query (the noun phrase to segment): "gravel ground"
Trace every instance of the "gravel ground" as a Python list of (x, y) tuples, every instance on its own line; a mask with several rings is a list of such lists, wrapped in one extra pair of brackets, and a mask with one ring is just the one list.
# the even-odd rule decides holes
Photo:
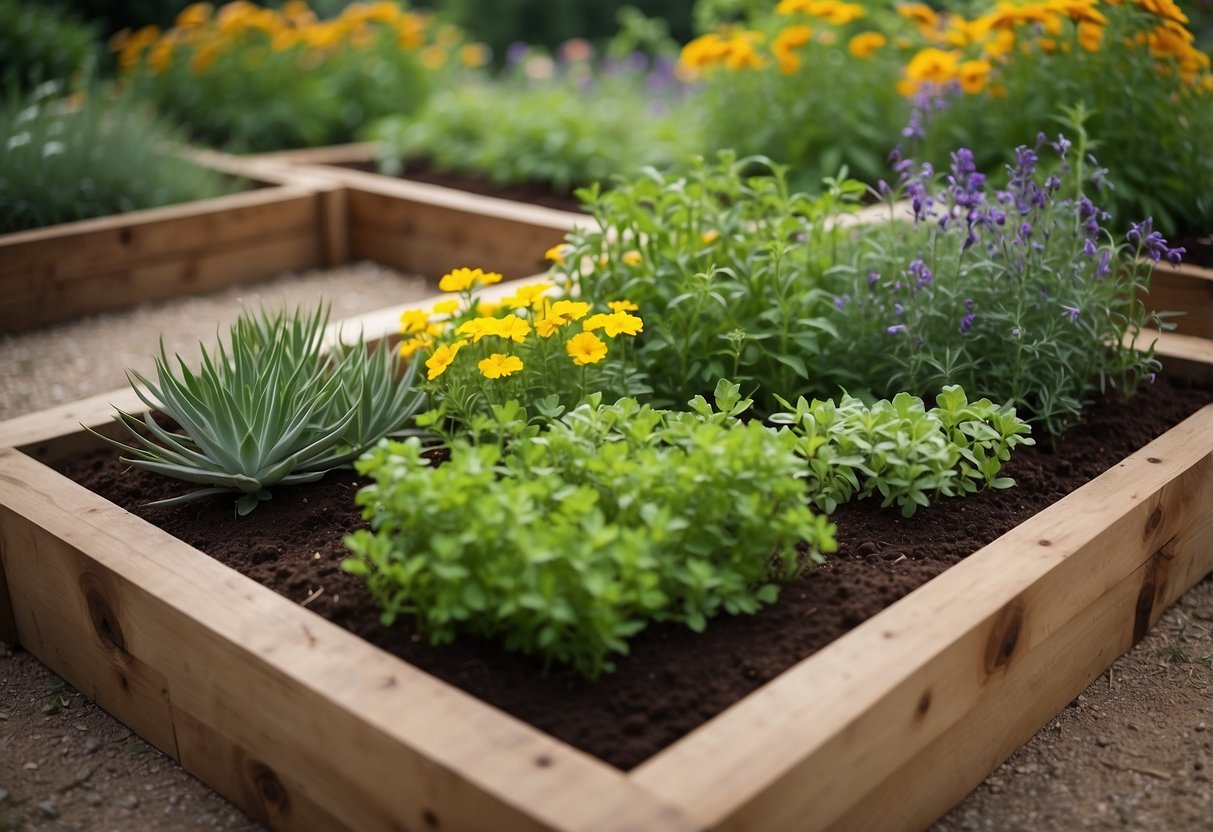
[[(1155, 630), (935, 826), (936, 832), (1008, 830), (1072, 832), (1075, 828), (1211, 832), (1213, 822), (1213, 583), (1206, 579), (1167, 613)], [(81, 696), (28, 654), (0, 647), (0, 832), (47, 830), (253, 830), (262, 828)], [(332, 303), (334, 320), (432, 294), (422, 281), (364, 263), (338, 270), (288, 277), (254, 287), (111, 314), (18, 336), (0, 336), (0, 420), (124, 386), (126, 367), (149, 370), (158, 335), (163, 331), (167, 350), (192, 354), (247, 303), (311, 303), (322, 296)]]

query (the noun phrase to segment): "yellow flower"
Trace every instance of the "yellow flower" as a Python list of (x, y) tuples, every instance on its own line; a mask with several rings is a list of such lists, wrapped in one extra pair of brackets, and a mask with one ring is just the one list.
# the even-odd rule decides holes
[(410, 357), (418, 351), (424, 348), (428, 348), (433, 342), (433, 338), (428, 334), (424, 334), (402, 341), (399, 348), (401, 356), (406, 358)]
[(622, 312), (637, 311), (639, 307), (634, 303), (629, 300), (623, 299), (625, 300), (613, 301), (608, 303), (609, 308), (614, 312)]
[(474, 343), (478, 343), (484, 336), (496, 334), (498, 323), (498, 319), (491, 317), (482, 317), (465, 322), (455, 330), (458, 335), (471, 337)]
[(476, 68), (484, 66), (489, 62), (491, 55), (489, 47), (482, 43), (471, 43), (461, 47), (458, 53), (459, 59), (462, 64), (471, 68)]
[(560, 243), (549, 248), (544, 255), (545, 259), (552, 262), (557, 265), (561, 265), (565, 263), (566, 256), (571, 246), (566, 243)]
[(452, 299), (437, 302), (432, 308), (433, 314), (450, 315), (457, 311), (459, 307), (459, 301)]
[(430, 317), (428, 313), (423, 310), (418, 310), (410, 309), (403, 312), (401, 316), (402, 332), (405, 334), (412, 334), (424, 331), (428, 325)]
[(701, 240), (705, 245), (709, 245), (717, 240), (720, 236), (718, 231), (714, 229), (710, 229), (701, 233)]
[(487, 358), (480, 361), (477, 366), (484, 377), (491, 379), (498, 379), (512, 374), (523, 369), (523, 363), (517, 356), (509, 356), (498, 353), (494, 353)]
[(545, 282), (540, 282), (519, 287), (512, 296), (503, 300), (501, 305), (516, 309), (527, 308), (538, 309), (542, 308), (543, 296), (554, 288), (552, 284)]
[(877, 32), (865, 32), (855, 36), (849, 41), (848, 50), (852, 56), (862, 59), (869, 59), (875, 51), (887, 44), (885, 36)]
[(576, 365), (581, 366), (597, 363), (607, 355), (607, 346), (603, 341), (591, 332), (584, 332), (576, 335), (567, 342), (566, 351)]
[(499, 302), (493, 302), (481, 300), (477, 302), (476, 311), (479, 315), (486, 317), (493, 317), (502, 308), (503, 304)]
[(611, 314), (597, 314), (588, 319), (583, 326), (587, 333), (601, 328), (608, 337), (614, 337), (620, 334), (635, 335), (643, 330), (643, 322), (641, 318), (631, 315), (624, 311), (618, 311)]
[(537, 321), (535, 327), (536, 331), (541, 338), (548, 338), (556, 332), (566, 321), (558, 316), (548, 315)]
[(643, 257), (639, 251), (634, 250), (630, 250), (623, 255), (622, 259), (625, 264), (630, 267), (635, 267), (639, 265), (643, 262)]
[(500, 282), (502, 278), (500, 274), (493, 272), (485, 272), (479, 268), (472, 269), (464, 267), (455, 269), (443, 276), (439, 282), (439, 289), (445, 292), (458, 292), (468, 290), (475, 284), (490, 285)]
[(175, 21), (175, 25), (182, 28), (199, 27), (205, 24), (211, 17), (213, 10), (211, 4), (203, 2), (196, 2), (184, 8), (178, 15)]
[(215, 41), (208, 41), (198, 47), (190, 62), (190, 70), (195, 75), (201, 75), (206, 73), (212, 65), (219, 52), (219, 43)]
[(967, 94), (977, 94), (984, 88), (992, 66), (987, 61), (981, 60), (964, 61), (960, 66), (958, 72), (958, 77), (962, 90)]
[(806, 25), (794, 25), (781, 30), (772, 43), (772, 51), (776, 55), (782, 74), (790, 74), (801, 66), (801, 59), (792, 51), (808, 43), (812, 35), (812, 29)]
[(556, 332), (559, 327), (582, 318), (589, 312), (590, 304), (584, 302), (561, 300), (546, 308), (546, 314), (536, 324), (535, 330), (542, 338), (547, 338)]
[(941, 84), (952, 80), (956, 74), (960, 53), (953, 51), (945, 51), (932, 47), (928, 47), (918, 52), (911, 60), (905, 70), (907, 78), (913, 81)]
[(525, 321), (515, 315), (509, 315), (500, 319), (492, 319), (494, 323), (492, 334), (521, 344), (531, 332), (531, 326)]
[(425, 363), (428, 370), (427, 379), (432, 380), (443, 374), (454, 360), (458, 352), (468, 341), (460, 340), (450, 344), (446, 344), (439, 346)]

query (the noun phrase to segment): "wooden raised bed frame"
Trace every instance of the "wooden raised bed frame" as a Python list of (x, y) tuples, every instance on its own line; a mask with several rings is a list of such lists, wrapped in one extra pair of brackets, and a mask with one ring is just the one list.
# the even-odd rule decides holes
[[(1142, 450), (802, 662), (631, 772), (619, 772), (379, 650), (80, 487), (42, 463), (95, 442), (78, 424), (106, 425), (114, 404), (135, 410), (134, 395), (124, 391), (0, 424), (0, 638), (22, 645), (88, 696), (255, 817), (279, 829), (681, 830), (710, 829), (920, 829), (945, 812), (1143, 635), (1171, 603), (1213, 567), (1213, 404)], [(1213, 375), (1213, 346), (1206, 340), (1166, 335), (1159, 350), (1169, 369)], [(393, 308), (357, 321), (371, 337), (391, 333), (401, 310)]]
[(516, 279), (543, 270), (543, 254), (584, 216), (414, 183), (386, 183), (386, 177), (373, 177), (361, 186), (307, 173), (299, 168), (202, 151), (192, 154), (198, 162), (265, 187), (228, 196), (0, 236), (0, 333), (22, 331), (152, 301), (268, 279), (285, 272), (337, 266), (352, 260), (372, 260), (402, 271), (435, 279), (457, 266), (480, 266)]

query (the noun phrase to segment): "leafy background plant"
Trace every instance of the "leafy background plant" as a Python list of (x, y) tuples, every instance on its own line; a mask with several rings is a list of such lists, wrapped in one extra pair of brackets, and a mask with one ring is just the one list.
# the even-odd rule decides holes
[(100, 52), (96, 27), (72, 15), (55, 3), (33, 4), (24, 0), (0, 0), (0, 55), (4, 56), (0, 68), (0, 90), (8, 97), (27, 93), (42, 83), (58, 81), (80, 83), (95, 72)]
[(49, 82), (27, 97), (9, 98), (0, 103), (0, 142), (5, 150), (0, 156), (0, 234), (215, 196), (235, 190), (239, 185), (173, 154), (180, 145), (177, 132), (153, 114), (145, 104), (128, 96), (113, 96), (95, 87), (66, 97), (59, 83)]

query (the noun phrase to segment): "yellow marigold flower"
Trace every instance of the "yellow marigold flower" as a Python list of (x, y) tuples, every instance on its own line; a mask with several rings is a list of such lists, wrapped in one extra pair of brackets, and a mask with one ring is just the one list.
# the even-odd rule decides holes
[(474, 343), (478, 343), (484, 336), (497, 334), (498, 319), (494, 317), (482, 317), (465, 322), (456, 329), (457, 335), (471, 337)]
[(472, 68), (477, 68), (487, 65), (491, 57), (491, 52), (488, 46), (483, 43), (471, 43), (461, 47), (458, 53), (459, 60), (465, 66)]
[(810, 6), (814, 0), (781, 0), (776, 8), (776, 13), (784, 16), (800, 13), (807, 13)]
[(945, 51), (932, 47), (928, 47), (918, 52), (910, 61), (905, 70), (906, 76), (911, 81), (939, 84), (945, 83), (955, 78), (960, 57), (960, 53), (953, 51)]
[(1014, 48), (1016, 40), (1015, 33), (1009, 29), (998, 29), (983, 47), (983, 55), (987, 58), (994, 59), (999, 58), (1010, 53)]
[(213, 9), (210, 3), (202, 2), (196, 2), (185, 7), (178, 15), (175, 21), (175, 25), (182, 28), (199, 27), (205, 24), (211, 17)]
[(434, 314), (449, 315), (457, 311), (459, 307), (459, 301), (454, 299), (450, 299), (436, 302), (431, 309)]
[(786, 75), (795, 72), (802, 64), (801, 58), (792, 51), (809, 42), (812, 36), (812, 31), (810, 27), (802, 24), (788, 27), (780, 31), (772, 43), (772, 50), (778, 61), (781, 73)]
[(679, 67), (692, 77), (700, 70), (710, 68), (722, 62), (728, 51), (727, 41), (718, 33), (709, 33), (694, 39), (683, 47), (679, 60)]
[(549, 314), (563, 318), (567, 321), (574, 321), (579, 320), (585, 316), (590, 311), (590, 304), (585, 302), (565, 300), (555, 301), (550, 308)]
[(174, 44), (167, 39), (163, 39), (155, 44), (148, 55), (148, 64), (156, 74), (161, 74), (171, 66)]
[(718, 231), (714, 229), (710, 229), (701, 233), (701, 240), (705, 245), (709, 245), (716, 241), (720, 236)]
[(635, 267), (639, 265), (643, 262), (643, 257), (639, 251), (634, 250), (630, 250), (623, 255), (622, 259), (625, 264), (630, 267)]
[(557, 265), (564, 265), (567, 254), (571, 247), (568, 243), (560, 243), (547, 249), (543, 258)]
[(495, 353), (480, 361), (477, 366), (484, 377), (491, 379), (496, 379), (508, 376), (523, 369), (523, 363), (519, 357)]
[(582, 366), (598, 363), (607, 355), (607, 346), (603, 341), (591, 332), (583, 332), (576, 335), (566, 343), (566, 350), (575, 365)]
[(435, 71), (442, 68), (445, 64), (447, 57), (447, 53), (445, 48), (437, 44), (430, 44), (422, 49), (419, 54), (422, 65), (428, 70)]
[(523, 342), (532, 330), (530, 324), (515, 315), (509, 315), (499, 319), (493, 318), (494, 323), (492, 330), (489, 334), (495, 335), (519, 343)]
[(424, 331), (429, 323), (430, 319), (429, 313), (423, 310), (418, 310), (410, 309), (403, 312), (401, 316), (402, 332), (405, 334), (412, 334)]
[(481, 268), (472, 269), (464, 267), (455, 269), (443, 276), (439, 282), (439, 289), (445, 292), (459, 292), (467, 290), (476, 284), (487, 285), (501, 281), (501, 275), (496, 273), (485, 273)]
[(825, 19), (836, 26), (843, 26), (853, 21), (866, 16), (866, 9), (859, 3), (839, 3), (832, 0), (819, 0), (818, 3), (811, 4), (809, 13)]
[(643, 330), (643, 322), (641, 318), (631, 315), (626, 312), (614, 312), (610, 314), (598, 314), (589, 318), (583, 325), (585, 331), (590, 332), (601, 328), (608, 337), (615, 337), (620, 334), (635, 335)]
[(476, 313), (484, 317), (493, 317), (504, 305), (500, 302), (494, 302), (479, 300), (476, 306)]
[(897, 6), (897, 13), (902, 17), (915, 22), (925, 27), (936, 28), (939, 24), (939, 16), (931, 7), (924, 3), (911, 3)]
[(516, 309), (528, 308), (535, 309), (542, 309), (543, 296), (554, 288), (551, 283), (540, 282), (519, 287), (512, 296), (503, 300), (501, 305)]
[(460, 340), (450, 344), (440, 345), (425, 363), (428, 370), (427, 379), (432, 380), (443, 374), (454, 360), (460, 349), (467, 344), (466, 340)]
[(220, 48), (218, 43), (214, 41), (208, 41), (197, 48), (190, 62), (190, 70), (195, 75), (203, 75), (209, 70), (218, 54)]
[(962, 90), (967, 94), (976, 94), (981, 92), (985, 86), (992, 66), (987, 61), (981, 60), (964, 61), (960, 66), (958, 72), (958, 77)]
[(634, 303), (629, 300), (626, 299), (622, 300), (608, 302), (608, 307), (614, 312), (622, 312), (637, 311), (639, 307)]
[(869, 59), (875, 51), (886, 45), (887, 41), (883, 34), (876, 32), (865, 32), (855, 36), (848, 42), (848, 51), (855, 57), (862, 59)]
[(427, 334), (404, 340), (400, 343), (399, 350), (401, 356), (406, 358), (410, 357), (423, 348), (428, 348), (433, 342), (433, 338)]
[(1103, 27), (1094, 23), (1084, 22), (1080, 22), (1077, 27), (1078, 35), (1078, 41), (1082, 49), (1089, 52), (1098, 52), (1102, 48), (1104, 33)]
[(566, 321), (557, 316), (549, 315), (538, 320), (535, 325), (535, 330), (540, 337), (545, 339), (551, 337)]

